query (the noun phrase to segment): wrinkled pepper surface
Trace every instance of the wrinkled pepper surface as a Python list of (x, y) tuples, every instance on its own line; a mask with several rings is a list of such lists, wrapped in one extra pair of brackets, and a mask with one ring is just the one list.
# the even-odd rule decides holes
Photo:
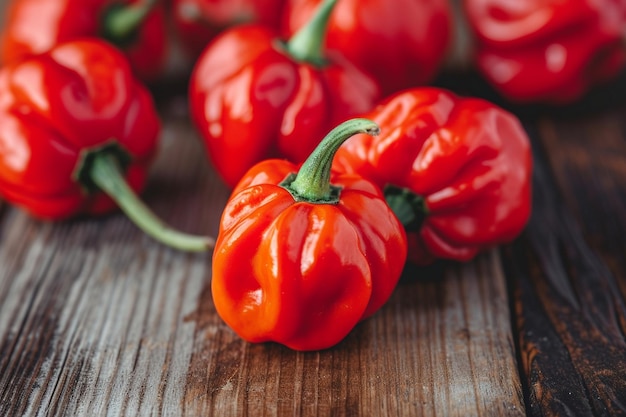
[(137, 75), (144, 80), (151, 81), (159, 75), (164, 65), (167, 51), (165, 14), (163, 7), (158, 0), (14, 0), (9, 5), (0, 43), (0, 62), (5, 64), (18, 62), (27, 57), (47, 51), (59, 43), (87, 37), (97, 37), (105, 39), (124, 51)]
[(426, 87), (407, 90), (390, 97), (364, 116), (379, 124), (382, 134), (376, 137), (357, 135), (347, 141), (337, 152), (334, 165), (338, 171), (359, 174), (373, 181), (385, 190), (386, 199), (407, 229), (410, 261), (423, 266), (441, 258), (467, 262), (483, 249), (512, 240), (521, 232), (527, 222), (531, 208), (531, 151), (527, 134), (515, 116), (482, 99), (462, 98), (442, 89)]
[(139, 201), (135, 193), (144, 187), (148, 168), (156, 152), (160, 123), (151, 97), (145, 87), (135, 79), (126, 59), (118, 50), (103, 41), (93, 39), (61, 43), (47, 52), (16, 64), (3, 67), (0, 71), (0, 196), (41, 219), (59, 220), (80, 214), (100, 214), (112, 211), (118, 204), (136, 224), (157, 240), (174, 247), (190, 250), (207, 250), (212, 244), (210, 239), (182, 234), (167, 227)]
[(370, 120), (352, 118), (332, 130), (299, 169), (295, 164), (284, 160), (267, 160), (253, 166), (235, 189), (223, 212), (213, 259), (212, 294), (217, 312), (228, 325), (244, 339), (253, 342), (275, 341), (297, 350), (314, 350), (328, 348), (340, 342), (361, 320), (372, 315), (388, 300), (398, 281), (406, 260), (406, 237), (402, 225), (387, 205), (379, 188), (371, 182), (353, 174), (331, 174), (332, 156), (341, 142), (355, 133), (378, 134), (378, 126)]
[[(341, 0), (337, 5), (335, 11), (329, 20), (326, 45), (329, 50), (338, 50), (352, 62), (373, 76), (380, 83), (384, 96), (405, 88), (426, 84), (432, 80), (442, 64), (452, 40), (452, 23), (451, 10), (447, 0)], [(306, 23), (315, 10), (323, 0), (287, 0), (284, 13), (282, 27), (283, 33), (287, 36), (295, 32)]]
[(177, 34), (182, 41), (183, 46), (194, 56), (199, 55), (209, 42), (222, 31), (232, 26), (247, 23), (256, 23), (278, 29), (280, 24), (280, 18), (284, 0), (172, 0), (173, 18)]
[(557, 104), (572, 102), (584, 95), (591, 87), (609, 80), (618, 74), (626, 62), (626, 2), (619, 0), (543, 0), (521, 1), (493, 0), (464, 0), (464, 11), (476, 43), (475, 62), (479, 70), (492, 85), (506, 98), (515, 102), (543, 102)]
[(371, 109), (380, 98), (380, 90), (374, 80), (358, 70), (342, 56), (324, 53), (322, 46), (326, 23), (336, 0), (327, 0), (309, 24), (285, 43), (276, 32), (262, 25), (241, 25), (225, 31), (210, 44), (199, 58), (190, 80), (189, 96), (192, 119), (203, 138), (209, 159), (220, 176), (231, 188), (255, 162), (273, 157), (285, 157), (294, 162), (302, 162), (312, 151), (326, 132), (339, 123), (355, 115)]

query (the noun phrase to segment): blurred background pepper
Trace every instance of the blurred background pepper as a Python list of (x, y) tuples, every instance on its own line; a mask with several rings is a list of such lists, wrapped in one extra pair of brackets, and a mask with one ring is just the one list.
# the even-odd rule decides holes
[(164, 67), (167, 54), (167, 28), (163, 4), (158, 0), (124, 0), (113, 2), (109, 0), (14, 0), (9, 5), (0, 42), (0, 62), (5, 64), (18, 62), (27, 57), (47, 51), (59, 43), (86, 37), (99, 37), (105, 39), (124, 51), (137, 75), (145, 81), (152, 81), (158, 76)]
[(379, 87), (373, 79), (359, 70), (340, 54), (324, 51), (323, 42), (327, 21), (337, 1), (326, 0), (309, 23), (286, 42), (271, 28), (259, 24), (242, 25), (226, 30), (207, 47), (199, 59), (190, 80), (189, 101), (193, 121), (204, 141), (209, 159), (226, 184), (232, 187), (253, 164), (269, 157), (285, 157), (294, 162), (302, 162), (315, 147), (322, 136), (333, 126), (355, 115), (371, 109), (380, 97)]
[(616, 77), (624, 68), (626, 61), (626, 2), (622, 0), (535, 0), (519, 1), (497, 0), (463, 0), (463, 10), (473, 39), (475, 50), (473, 62), (480, 72), (497, 91), (510, 101), (518, 103), (540, 103), (565, 104), (579, 99), (596, 85), (603, 84)]
[[(337, 50), (360, 68), (373, 76), (380, 84), (384, 95), (406, 88), (426, 84), (433, 81), (442, 64), (452, 40), (452, 23), (451, 10), (448, 0), (340, 0), (329, 20), (326, 46), (330, 50)], [(284, 34), (288, 36), (296, 31), (306, 23), (322, 0), (287, 0), (282, 24)]]
[(235, 25), (247, 23), (256, 23), (273, 28), (278, 30), (284, 0), (172, 0), (172, 19), (178, 36), (182, 42), (183, 46), (195, 59), (211, 40), (224, 30)]

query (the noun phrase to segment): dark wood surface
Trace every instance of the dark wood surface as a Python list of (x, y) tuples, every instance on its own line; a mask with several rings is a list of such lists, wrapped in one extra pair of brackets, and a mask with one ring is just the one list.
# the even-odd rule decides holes
[[(2, 202), (0, 208), (0, 416), (316, 416), (626, 416), (626, 74), (610, 85), (596, 90), (578, 104), (561, 108), (508, 106), (473, 74), (442, 76), (437, 83), (465, 94), (482, 95), (514, 111), (521, 118), (532, 141), (535, 165), (533, 215), (526, 230), (515, 242), (490, 251), (465, 264), (441, 262), (427, 268), (408, 267), (391, 300), (376, 314), (359, 325), (341, 344), (321, 352), (295, 352), (275, 344), (249, 344), (239, 339), (216, 315), (210, 294), (211, 254), (188, 254), (165, 248), (143, 235), (119, 212), (99, 219), (83, 218), (54, 224), (41, 222)], [(184, 81), (166, 81), (154, 89), (164, 126), (160, 152), (143, 198), (169, 224), (189, 232), (215, 234), (228, 191), (205, 160), (199, 137), (189, 121), (184, 94)]]

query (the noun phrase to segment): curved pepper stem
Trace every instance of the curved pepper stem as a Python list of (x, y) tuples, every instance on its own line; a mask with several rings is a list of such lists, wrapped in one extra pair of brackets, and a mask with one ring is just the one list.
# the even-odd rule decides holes
[(379, 134), (380, 130), (378, 125), (369, 119), (355, 118), (342, 123), (329, 132), (303, 164), (293, 180), (288, 184), (282, 184), (294, 197), (298, 201), (305, 201), (313, 203), (338, 203), (338, 196), (330, 184), (330, 177), (333, 158), (339, 147), (349, 138), (358, 133), (364, 133), (374, 136)]
[(173, 229), (167, 225), (160, 219), (141, 201), (125, 181), (117, 158), (110, 153), (102, 152), (95, 154), (90, 166), (89, 177), (99, 188), (112, 198), (133, 222), (141, 229), (156, 240), (166, 245), (180, 250), (200, 252), (212, 249), (215, 243), (214, 238), (186, 234)]
[(117, 45), (122, 44), (131, 39), (138, 28), (157, 4), (159, 0), (145, 0), (131, 5), (119, 4), (114, 4), (105, 12), (102, 22), (102, 29), (104, 37)]
[(337, 0), (325, 0), (318, 8), (310, 21), (293, 35), (286, 44), (286, 48), (290, 56), (299, 61), (306, 62), (316, 65), (323, 65), (324, 61), (323, 47), (329, 19)]

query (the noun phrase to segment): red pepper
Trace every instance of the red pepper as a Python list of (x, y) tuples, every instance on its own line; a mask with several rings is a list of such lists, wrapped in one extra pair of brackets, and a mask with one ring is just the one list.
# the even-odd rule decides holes
[(284, 0), (173, 0), (173, 18), (177, 34), (183, 42), (183, 46), (196, 56), (201, 52), (214, 37), (224, 30), (237, 24), (250, 23), (257, 23), (278, 29)]
[(212, 245), (210, 239), (184, 235), (168, 228), (138, 200), (135, 192), (140, 190), (146, 181), (148, 167), (156, 152), (160, 123), (150, 95), (146, 89), (135, 80), (125, 57), (118, 51), (103, 41), (92, 39), (59, 44), (47, 52), (0, 70), (0, 194), (8, 201), (24, 209), (40, 219), (61, 220), (81, 213), (96, 214), (108, 212), (116, 206), (109, 196), (145, 231), (162, 242), (181, 249), (205, 250)]
[(336, 148), (348, 137), (358, 132), (378, 134), (376, 123), (363, 119), (351, 119), (331, 131), (299, 169), (296, 165), (284, 160), (266, 160), (253, 167), (233, 193), (223, 213), (213, 259), (212, 294), (217, 312), (228, 325), (243, 338), (251, 342), (275, 341), (297, 350), (315, 350), (331, 347), (343, 339), (359, 321), (374, 314), (388, 299), (397, 284), (406, 260), (406, 238), (402, 226), (386, 204), (379, 188), (369, 181), (354, 175), (331, 175), (330, 169)]
[(464, 0), (464, 7), (470, 27), (476, 38), (476, 65), (489, 82), (505, 97), (514, 102), (544, 102), (557, 104), (570, 102), (579, 98), (593, 86), (606, 81), (617, 75), (626, 62), (626, 3), (622, 0), (544, 0), (522, 1), (488, 0)]
[[(401, 89), (425, 84), (432, 80), (442, 64), (452, 39), (452, 20), (450, 7), (447, 0), (340, 0), (329, 22), (326, 46), (339, 51), (358, 66), (376, 78), (380, 83), (383, 93), (387, 95)], [(288, 35), (297, 30), (307, 21), (322, 0), (287, 0), (283, 20), (283, 31)]]
[(295, 162), (302, 162), (314, 148), (325, 133), (341, 121), (372, 108), (380, 97), (378, 86), (371, 78), (362, 73), (339, 55), (323, 54), (321, 49), (325, 24), (336, 0), (325, 1), (312, 21), (287, 42), (283, 42), (273, 30), (261, 25), (241, 25), (225, 31), (207, 47), (197, 63), (190, 80), (189, 100), (194, 123), (203, 137), (209, 158), (218, 173), (229, 186), (233, 186), (255, 162), (272, 157), (285, 157)]
[(159, 74), (164, 65), (166, 56), (166, 27), (164, 10), (157, 0), (14, 0), (7, 10), (7, 19), (4, 26), (0, 48), (0, 61), (5, 64), (18, 62), (27, 57), (44, 52), (63, 42), (86, 37), (101, 37), (112, 43), (124, 51), (137, 75), (145, 80), (152, 80)]
[(439, 258), (467, 261), (484, 249), (513, 239), (522, 231), (528, 219), (531, 207), (531, 155), (528, 137), (515, 116), (484, 100), (458, 97), (447, 91), (435, 88), (416, 88), (393, 95), (365, 116), (379, 124), (382, 134), (374, 139), (360, 134), (349, 140), (337, 151), (334, 167), (342, 172), (358, 173), (384, 187), (387, 200), (407, 229), (409, 245), (409, 259), (417, 264), (427, 264)]

